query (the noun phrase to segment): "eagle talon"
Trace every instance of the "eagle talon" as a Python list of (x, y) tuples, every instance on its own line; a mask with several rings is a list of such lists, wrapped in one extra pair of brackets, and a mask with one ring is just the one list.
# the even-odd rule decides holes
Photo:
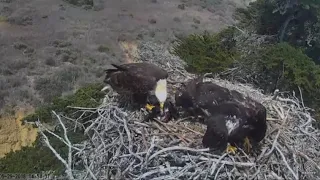
[(245, 149), (247, 153), (249, 153), (251, 148), (252, 148), (252, 146), (248, 137), (247, 136), (244, 140), (244, 144), (243, 144)]
[(237, 148), (229, 144), (228, 145), (226, 151), (228, 153), (235, 154), (237, 150)]

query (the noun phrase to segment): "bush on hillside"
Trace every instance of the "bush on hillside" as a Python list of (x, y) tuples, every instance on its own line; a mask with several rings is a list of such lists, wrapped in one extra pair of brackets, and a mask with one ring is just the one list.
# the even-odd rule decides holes
[(236, 43), (233, 38), (235, 29), (233, 28), (228, 28), (217, 34), (212, 34), (205, 32), (200, 35), (196, 34), (192, 34), (186, 37), (182, 37), (178, 38), (177, 43), (173, 48), (173, 54), (177, 55), (187, 63), (186, 69), (191, 72), (204, 73), (212, 72), (217, 73), (223, 71), (231, 66), (235, 57), (237, 56), (237, 52), (235, 47)]
[(274, 9), (276, 9), (276, 5), (272, 3), (265, 2), (264, 0), (257, 0), (257, 1), (250, 3), (250, 5), (246, 8), (237, 8), (234, 15), (237, 20), (239, 20), (239, 22), (238, 27), (248, 29), (256, 32), (261, 35), (273, 35), (277, 34), (282, 24), (285, 20), (285, 16), (284, 18), (279, 11), (277, 12), (273, 12)]
[[(64, 171), (64, 165), (56, 158), (51, 150), (47, 146), (43, 146), (40, 137), (42, 136), (38, 136), (37, 140), (34, 142), (33, 147), (22, 147), (22, 149), (18, 151), (8, 153), (4, 158), (0, 159), (0, 173), (23, 173), (27, 174), (40, 173), (44, 171), (54, 171), (54, 175), (61, 175)], [(62, 142), (48, 133), (45, 133), (47, 136), (51, 144), (58, 153), (65, 159), (68, 153), (68, 147)], [(79, 143), (85, 139), (84, 135), (80, 133), (76, 133), (72, 131), (68, 134), (72, 143)], [(63, 132), (55, 131), (55, 133), (61, 137), (63, 137)]]
[(81, 68), (77, 66), (66, 66), (56, 71), (54, 74), (41, 77), (36, 79), (35, 82), (35, 88), (42, 97), (45, 103), (46, 102), (50, 102), (56, 97), (57, 97), (61, 96), (63, 92), (66, 92), (72, 90), (74, 85), (79, 78), (83, 75), (83, 72)]
[(73, 108), (67, 108), (70, 107), (80, 107), (93, 108), (97, 107), (100, 103), (101, 98), (103, 98), (104, 94), (101, 90), (104, 86), (101, 84), (91, 84), (76, 91), (74, 94), (63, 97), (60, 97), (54, 98), (50, 104), (44, 105), (36, 109), (34, 114), (32, 114), (28, 116), (23, 119), (24, 121), (33, 122), (38, 120), (38, 118), (43, 122), (45, 123), (52, 122), (52, 118), (51, 111), (53, 110), (57, 112), (58, 113), (62, 113), (70, 117), (73, 117), (78, 115)]
[(259, 87), (265, 90), (266, 93), (272, 93), (275, 89), (279, 89), (281, 91), (290, 91), (295, 90), (295, 92), (299, 93), (298, 86), (300, 87), (303, 92), (304, 100), (310, 104), (310, 105), (315, 103), (318, 104), (316, 98), (320, 93), (320, 66), (315, 64), (310, 58), (303, 53), (301, 49), (294, 48), (287, 43), (279, 43), (275, 45), (270, 45), (260, 49), (239, 61), (239, 64), (242, 64), (242, 68), (245, 69), (248, 74), (241, 76), (245, 76), (249, 77), (249, 75), (255, 79), (255, 84)]
[[(320, 63), (319, 56), (319, 46), (320, 42), (319, 40), (320, 34), (318, 33), (320, 29), (320, 1), (299, 1), (294, 5), (289, 5), (285, 2), (280, 0), (273, 0), (269, 1), (261, 0), (250, 3), (249, 8), (238, 8), (236, 11), (235, 16), (239, 21), (238, 27), (247, 30), (251, 30), (261, 35), (271, 35), (280, 42), (286, 42), (295, 47), (299, 47), (304, 49), (304, 52), (318, 64)], [(294, 1), (289, 2), (294, 4)]]
[[(33, 122), (39, 120), (43, 123), (52, 123), (56, 121), (56, 117), (52, 118), (52, 110), (65, 116), (70, 117), (79, 118), (81, 113), (83, 118), (79, 121), (82, 123), (86, 122), (89, 118), (93, 118), (97, 114), (90, 112), (87, 113), (79, 112), (67, 106), (94, 108), (101, 104), (100, 100), (103, 98), (104, 94), (101, 90), (104, 86), (101, 84), (91, 84), (79, 89), (73, 94), (68, 96), (55, 98), (52, 103), (40, 107), (36, 109), (35, 113), (28, 116), (23, 119), (24, 121)], [(0, 172), (5, 173), (40, 173), (43, 171), (47, 171), (51, 170), (55, 171), (55, 174), (60, 174), (63, 172), (64, 168), (63, 164), (56, 158), (48, 147), (44, 146), (41, 140), (41, 136), (39, 136), (32, 147), (24, 147), (18, 151), (8, 153), (4, 158), (0, 159)], [(68, 135), (72, 143), (79, 143), (86, 139), (86, 137), (81, 130), (73, 131), (74, 125), (72, 121), (68, 127), (68, 122), (63, 119), (66, 125), (69, 130)], [(59, 140), (48, 133), (46, 133), (52, 146), (53, 146), (64, 159), (67, 155), (67, 146)], [(56, 126), (53, 132), (63, 138), (63, 132), (61, 126)]]
[(77, 6), (81, 6), (86, 5), (93, 6), (94, 2), (93, 4), (93, 0), (63, 0), (69, 3)]

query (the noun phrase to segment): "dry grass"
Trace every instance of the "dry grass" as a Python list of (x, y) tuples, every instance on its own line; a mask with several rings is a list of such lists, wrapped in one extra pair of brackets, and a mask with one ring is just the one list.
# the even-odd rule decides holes
[[(12, 76), (19, 72), (19, 79), (27, 78), (27, 81), (23, 80), (24, 87), (15, 87), (15, 90), (29, 88), (28, 90), (36, 101), (50, 101), (51, 96), (60, 95), (73, 89), (82, 81), (99, 81), (104, 78), (100, 76), (104, 72), (99, 68), (106, 68), (112, 63), (116, 63), (123, 60), (130, 61), (135, 61), (130, 53), (122, 52), (131, 48), (136, 49), (136, 44), (126, 41), (118, 47), (118, 40), (129, 39), (134, 39), (138, 36), (143, 40), (150, 40), (164, 43), (168, 43), (175, 38), (175, 34), (187, 34), (206, 30), (217, 31), (224, 27), (226, 23), (219, 18), (230, 18), (234, 8), (230, 3), (235, 0), (217, 1), (195, 1), (165, 0), (160, 1), (142, 0), (135, 2), (116, 1), (111, 4), (105, 1), (79, 0), (51, 0), (48, 4), (41, 1), (20, 1), (6, 0), (0, 2), (0, 48), (0, 60), (1, 64), (0, 71), (1, 76)], [(62, 69), (72, 64), (84, 71), (75, 83), (70, 84), (71, 88), (61, 91), (60, 85), (65, 83), (58, 80), (52, 80), (57, 69)], [(31, 102), (27, 99), (16, 98), (9, 86), (1, 93), (5, 93), (7, 98), (4, 100), (0, 97), (4, 104), (11, 106), (17, 101)], [(33, 80), (45, 78), (43, 89), (35, 88)], [(194, 18), (201, 20), (197, 30), (193, 28)], [(222, 12), (218, 14), (207, 11), (209, 7)], [(92, 5), (92, 9), (87, 9), (89, 6), (79, 7), (69, 4)], [(177, 9), (179, 4), (185, 4), (185, 10)], [(48, 84), (52, 82), (58, 84), (52, 88)], [(179, 22), (173, 21), (174, 17), (178, 18)], [(148, 19), (152, 23), (156, 20), (155, 24), (149, 24)], [(105, 45), (100, 47), (100, 53), (98, 49), (98, 45)], [(89, 59), (95, 59), (94, 63)]]
[(7, 18), (3, 16), (0, 16), (0, 24), (2, 22), (6, 22), (7, 20)]
[(136, 59), (140, 58), (139, 57), (137, 43), (133, 41), (129, 42), (131, 41), (121, 41), (120, 40), (119, 45), (124, 53), (125, 57), (125, 62), (128, 63), (136, 62)]
[[(223, 154), (214, 154), (207, 149), (203, 149), (201, 142), (202, 134), (205, 129), (203, 125), (182, 120), (173, 121), (166, 124), (155, 121), (147, 123), (141, 122), (144, 111), (133, 111), (126, 107), (119, 107), (117, 99), (111, 93), (106, 95), (101, 106), (95, 109), (88, 109), (84, 107), (76, 107), (81, 111), (87, 112), (91, 111), (98, 112), (99, 116), (92, 120), (91, 126), (87, 127), (85, 132), (92, 131), (91, 140), (78, 145), (72, 145), (67, 138), (67, 132), (61, 139), (69, 148), (69, 156), (66, 160), (62, 159), (53, 148), (52, 150), (55, 154), (65, 165), (67, 174), (70, 179), (228, 179), (316, 179), (320, 177), (320, 163), (319, 144), (320, 134), (318, 130), (312, 127), (312, 121), (316, 121), (310, 115), (309, 111), (294, 95), (280, 93), (276, 99), (269, 95), (264, 94), (249, 85), (229, 82), (224, 80), (207, 78), (206, 80), (211, 81), (227, 88), (237, 90), (264, 104), (268, 111), (268, 130), (265, 139), (260, 143), (261, 151), (255, 155), (248, 155), (241, 151), (237, 155)], [(182, 61), (177, 57), (171, 55), (163, 46), (150, 43), (141, 44), (139, 54), (142, 61), (147, 60), (163, 67), (169, 71), (171, 81), (175, 82), (170, 85), (171, 89), (180, 85), (176, 82), (185, 81), (195, 76), (188, 73), (184, 70)], [(71, 152), (74, 152), (85, 166), (85, 170), (80, 172), (72, 169), (74, 162)], [(62, 126), (67, 119), (55, 114)], [(49, 146), (50, 142), (45, 139), (45, 143)], [(40, 122), (36, 123), (42, 127)]]

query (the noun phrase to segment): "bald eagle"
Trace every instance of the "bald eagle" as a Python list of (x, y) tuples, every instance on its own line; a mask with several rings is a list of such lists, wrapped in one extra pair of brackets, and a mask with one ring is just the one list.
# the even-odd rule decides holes
[(190, 81), (181, 87), (175, 95), (176, 106), (180, 106), (187, 110), (191, 111), (191, 115), (204, 117), (207, 126), (207, 130), (203, 138), (203, 145), (207, 147), (220, 147), (224, 148), (228, 142), (232, 144), (227, 146), (227, 151), (234, 153), (236, 148), (232, 145), (239, 144), (239, 140), (244, 140), (244, 145), (248, 152), (251, 145), (250, 140), (257, 142), (261, 141), (264, 137), (267, 129), (266, 120), (266, 110), (264, 106), (248, 97), (245, 97), (239, 92), (222, 87), (211, 82), (203, 82), (203, 76)]
[(131, 63), (118, 65), (112, 64), (114, 68), (106, 70), (106, 76), (104, 82), (109, 85), (119, 94), (124, 95), (132, 95), (135, 101), (139, 104), (144, 103), (147, 110), (152, 111), (156, 104), (147, 103), (149, 99), (153, 96), (155, 96), (159, 106), (161, 116), (165, 115), (165, 103), (167, 99), (167, 83), (168, 73), (163, 69), (153, 64), (144, 62), (142, 63)]
[[(222, 104), (207, 107), (207, 109), (203, 109), (206, 115), (207, 119), (206, 118), (207, 129), (203, 138), (202, 142), (205, 147), (223, 149), (227, 148), (227, 152), (235, 153), (236, 149), (235, 147), (236, 145), (244, 147), (246, 152), (250, 153), (251, 146), (251, 142), (257, 143), (261, 141), (264, 137), (266, 133), (267, 128), (266, 121), (266, 108), (262, 104), (258, 103), (250, 104), (250, 106), (246, 106), (235, 101), (227, 101), (220, 103)], [(229, 145), (226, 143), (230, 143)]]
[(198, 108), (203, 107), (210, 106), (214, 104), (218, 104), (224, 101), (227, 101), (232, 99), (233, 98), (232, 93), (235, 97), (237, 93), (238, 92), (230, 91), (227, 89), (217, 85), (211, 82), (203, 82), (203, 76), (199, 77), (191, 80), (185, 83), (176, 91), (175, 96), (175, 100), (176, 106), (180, 106), (186, 110), (193, 116), (202, 114), (202, 111)]

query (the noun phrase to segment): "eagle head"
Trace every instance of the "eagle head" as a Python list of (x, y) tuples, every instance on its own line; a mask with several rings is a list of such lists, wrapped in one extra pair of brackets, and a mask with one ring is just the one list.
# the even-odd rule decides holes
[(182, 90), (178, 90), (175, 94), (175, 104), (176, 106), (180, 106), (184, 108), (189, 108), (193, 107), (192, 97), (186, 92), (188, 91)]
[(164, 110), (164, 104), (167, 98), (167, 83), (166, 79), (160, 79), (157, 83), (155, 89), (155, 95), (157, 98), (160, 104), (160, 108), (162, 114)]
[(146, 108), (150, 114), (148, 115), (146, 120), (152, 119), (155, 118), (163, 122), (167, 122), (172, 119), (172, 118), (177, 119), (179, 115), (173, 103), (168, 99), (164, 102), (162, 113), (161, 111), (160, 104), (158, 98), (154, 95), (150, 95), (147, 99), (147, 103)]

